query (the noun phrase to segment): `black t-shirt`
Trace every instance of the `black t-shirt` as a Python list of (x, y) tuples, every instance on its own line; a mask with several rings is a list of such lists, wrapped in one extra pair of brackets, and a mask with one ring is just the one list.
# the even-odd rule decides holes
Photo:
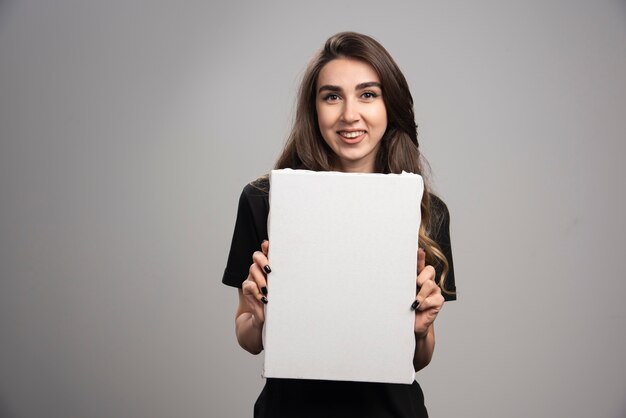
[[(428, 417), (422, 392), (418, 383), (414, 381), (412, 385), (379, 383), (267, 378), (266, 384), (255, 405), (254, 418), (290, 418), (323, 417), (327, 418), (364, 417), (388, 418), (395, 417), (407, 418)], [(221, 282), (227, 285), (240, 288), (247, 277), (252, 260), (252, 254), (259, 249), (263, 240), (268, 239), (267, 222), (269, 211), (268, 179), (261, 179), (245, 186), (240, 197), (236, 222), (227, 265)], [(439, 244), (449, 263), (449, 270), (445, 280), (445, 289), (451, 292), (455, 291), (454, 271), (449, 232), (449, 215), (446, 205), (437, 197), (431, 194), (431, 237)], [(456, 293), (442, 293), (447, 301), (456, 299)], [(437, 273), (435, 281), (439, 282), (441, 269), (436, 267)]]

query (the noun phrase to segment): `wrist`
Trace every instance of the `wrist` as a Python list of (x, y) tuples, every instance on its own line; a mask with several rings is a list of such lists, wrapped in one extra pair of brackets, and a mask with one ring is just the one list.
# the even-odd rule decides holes
[(250, 323), (252, 328), (256, 331), (261, 332), (263, 328), (264, 324), (264, 320), (260, 319), (255, 315), (252, 312), (250, 315)]
[(427, 336), (428, 336), (431, 325), (424, 330), (419, 332), (417, 331), (414, 332), (416, 342), (426, 340)]

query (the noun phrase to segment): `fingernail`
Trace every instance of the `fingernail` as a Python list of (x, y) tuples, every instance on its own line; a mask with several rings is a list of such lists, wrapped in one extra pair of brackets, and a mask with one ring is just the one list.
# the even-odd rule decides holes
[(268, 291), (267, 286), (266, 288), (265, 286), (261, 288), (261, 291), (263, 295), (267, 295), (268, 293)]
[(261, 301), (265, 304), (269, 303), (268, 302), (267, 298), (264, 296), (262, 296)]
[(272, 270), (271, 269), (269, 265), (265, 265), (263, 268), (263, 269), (267, 274), (271, 273)]
[(412, 310), (416, 310), (419, 305), (419, 304), (418, 300), (416, 300), (412, 303), (411, 308)]

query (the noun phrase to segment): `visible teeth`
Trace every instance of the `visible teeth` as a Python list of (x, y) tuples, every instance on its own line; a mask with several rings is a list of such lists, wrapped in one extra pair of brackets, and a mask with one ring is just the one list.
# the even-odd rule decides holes
[(365, 131), (355, 131), (353, 132), (341, 132), (341, 135), (347, 138), (355, 138), (365, 133)]

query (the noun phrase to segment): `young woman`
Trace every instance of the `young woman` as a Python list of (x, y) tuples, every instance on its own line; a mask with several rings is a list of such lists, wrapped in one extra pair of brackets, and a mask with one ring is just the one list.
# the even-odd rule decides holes
[[(346, 32), (333, 35), (308, 66), (300, 88), (295, 122), (287, 143), (275, 167), (324, 171), (399, 173), (405, 171), (424, 175), (417, 137), (412, 98), (406, 80), (389, 54), (376, 40), (361, 34)], [(427, 417), (421, 387), (414, 381), (412, 385), (284, 379), (267, 379), (265, 386), (255, 405), (254, 417)], [(262, 351), (262, 331), (264, 324), (264, 304), (272, 303), (268, 285), (271, 280), (271, 267), (268, 259), (267, 218), (269, 210), (267, 176), (245, 186), (240, 198), (236, 224), (223, 283), (238, 288), (239, 302), (236, 314), (236, 335), (240, 345), (254, 355)], [(418, 269), (416, 277), (416, 297), (411, 308), (415, 310), (415, 341), (414, 368), (419, 371), (430, 362), (435, 344), (434, 321), (444, 302), (456, 299), (449, 231), (449, 215), (445, 204), (430, 192), (426, 182), (421, 204), (422, 221), (419, 233)]]

